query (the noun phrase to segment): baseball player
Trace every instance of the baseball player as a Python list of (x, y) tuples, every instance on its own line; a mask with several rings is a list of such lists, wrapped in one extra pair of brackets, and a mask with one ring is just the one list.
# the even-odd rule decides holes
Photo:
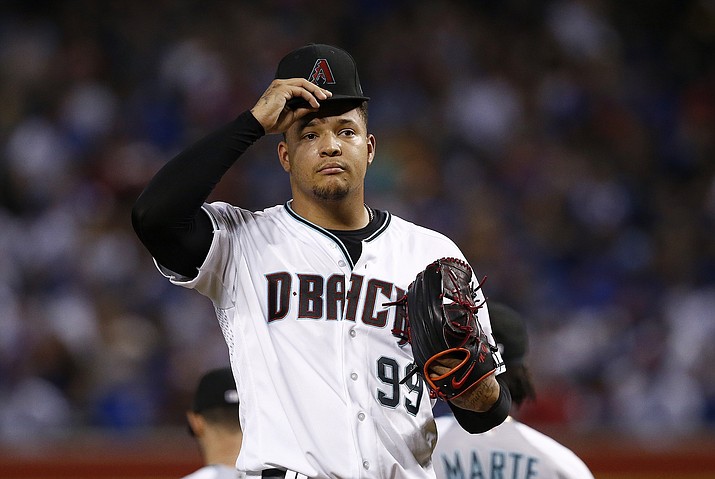
[[(439, 479), (458, 479), (471, 477), (529, 479), (593, 479), (593, 475), (583, 461), (570, 450), (553, 439), (509, 416), (504, 423), (482, 434), (468, 435), (458, 425), (452, 415), (437, 416), (439, 438), (434, 453), (435, 470)], [(490, 302), (490, 316), (493, 335), (502, 351), (502, 357), (508, 368), (502, 376), (511, 393), (513, 405), (519, 407), (526, 399), (535, 399), (535, 392), (524, 359), (527, 348), (527, 330), (521, 317), (517, 312), (503, 304)]]
[(238, 417), (239, 401), (234, 378), (230, 368), (217, 368), (209, 371), (202, 376), (195, 392), (191, 409), (186, 414), (190, 434), (197, 439), (204, 464), (201, 468), (182, 479), (238, 479), (239, 474), (235, 466), (236, 459), (240, 450), (243, 435)]
[[(135, 204), (131, 217), (136, 233), (152, 255), (160, 271), (174, 284), (194, 289), (212, 300), (228, 346), (241, 404), (240, 419), (245, 435), (236, 467), (248, 477), (420, 478), (434, 476), (431, 457), (436, 438), (432, 399), (420, 375), (409, 374), (413, 361), (410, 346), (394, 336), (396, 308), (385, 305), (401, 297), (420, 270), (439, 257), (465, 258), (456, 245), (444, 235), (413, 224), (365, 203), (364, 184), (366, 172), (375, 157), (376, 139), (367, 129), (367, 103), (352, 55), (331, 45), (311, 44), (291, 52), (280, 61), (274, 79), (252, 109), (178, 154), (155, 175)], [(225, 173), (251, 145), (266, 134), (284, 134), (277, 146), (278, 160), (288, 175), (292, 196), (286, 203), (254, 212), (219, 201), (206, 203), (209, 194)], [(493, 375), (449, 403), (461, 426), (474, 433), (488, 430), (505, 420), (512, 400)], [(491, 336), (487, 307), (478, 309), (479, 322)], [(432, 370), (437, 374), (451, 367), (449, 358)]]

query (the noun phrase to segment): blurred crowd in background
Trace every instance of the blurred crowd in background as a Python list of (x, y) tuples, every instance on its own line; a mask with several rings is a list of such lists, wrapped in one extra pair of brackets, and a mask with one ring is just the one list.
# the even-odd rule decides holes
[[(522, 411), (525, 423), (561, 425), (577, 431), (615, 430), (649, 439), (715, 431), (715, 1), (655, 0), (334, 1), (5, 1), (0, 4), (0, 441), (14, 444), (89, 430), (125, 434), (182, 424), (195, 380), (208, 368), (227, 363), (228, 353), (209, 301), (195, 292), (172, 286), (158, 272), (131, 229), (130, 207), (153, 174), (182, 148), (251, 107), (272, 79), (280, 57), (308, 42), (331, 43), (347, 49), (356, 57), (365, 93), (371, 97), (369, 128), (377, 137), (377, 156), (367, 175), (367, 203), (447, 234), (459, 244), (485, 284), (486, 296), (509, 304), (525, 315), (532, 338), (528, 359), (537, 385), (538, 401)], [(256, 210), (286, 201), (291, 191), (275, 152), (278, 136), (261, 139), (229, 172), (211, 197)]]

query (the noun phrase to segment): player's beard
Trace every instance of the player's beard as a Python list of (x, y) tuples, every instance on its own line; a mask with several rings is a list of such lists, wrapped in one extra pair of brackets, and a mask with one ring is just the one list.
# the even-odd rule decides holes
[(317, 185), (313, 187), (313, 192), (314, 196), (322, 200), (334, 201), (343, 199), (348, 195), (349, 189), (348, 185), (336, 184), (326, 185), (319, 186)]

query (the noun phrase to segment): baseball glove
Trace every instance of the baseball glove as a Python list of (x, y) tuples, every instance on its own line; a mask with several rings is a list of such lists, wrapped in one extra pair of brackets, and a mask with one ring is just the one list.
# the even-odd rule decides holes
[[(411, 343), (415, 363), (411, 374), (420, 373), (429, 387), (431, 396), (447, 400), (454, 399), (495, 372), (497, 368), (497, 361), (493, 354), (498, 349), (489, 342), (476, 317), (476, 312), (485, 302), (474, 303), (483, 281), (476, 288), (472, 286), (472, 269), (466, 262), (455, 258), (442, 258), (430, 264), (418, 274), (403, 297), (393, 304), (402, 309), (397, 316), (402, 318), (402, 325), (392, 331), (402, 341)], [(429, 370), (436, 364), (453, 369), (432, 378)]]

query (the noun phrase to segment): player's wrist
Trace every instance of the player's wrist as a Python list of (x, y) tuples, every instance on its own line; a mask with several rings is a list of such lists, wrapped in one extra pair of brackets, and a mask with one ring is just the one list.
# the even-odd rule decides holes
[(473, 386), (462, 394), (449, 400), (460, 408), (476, 412), (486, 412), (490, 410), (499, 399), (500, 395), (500, 386), (493, 374)]

